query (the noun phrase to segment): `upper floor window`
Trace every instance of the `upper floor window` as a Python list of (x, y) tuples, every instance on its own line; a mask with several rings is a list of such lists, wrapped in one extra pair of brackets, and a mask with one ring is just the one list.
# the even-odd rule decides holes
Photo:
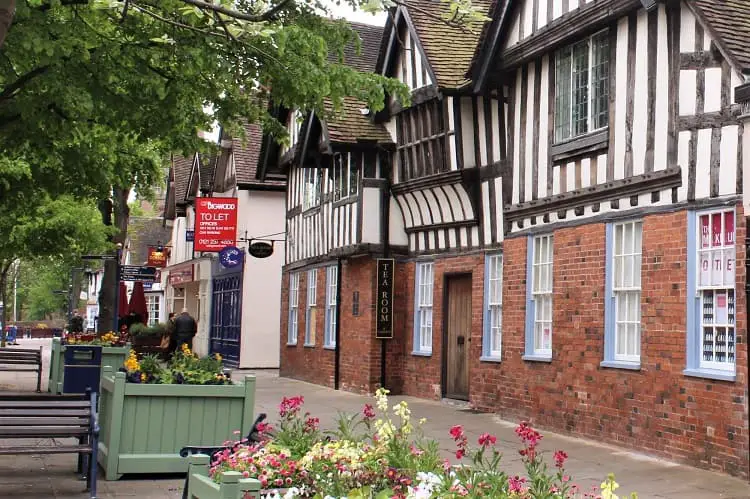
[(338, 153), (334, 155), (332, 172), (333, 188), (334, 189), (333, 196), (334, 201), (345, 199), (351, 196), (356, 196), (358, 192), (359, 172), (359, 165), (354, 154), (344, 154)]
[(320, 172), (318, 169), (306, 168), (302, 168), (303, 206), (303, 211), (308, 209), (320, 205)]
[(403, 110), (397, 117), (397, 144), (398, 178), (399, 182), (443, 172), (451, 169), (446, 157), (446, 128), (442, 105), (438, 100), (434, 99), (425, 103)]
[(603, 31), (577, 43), (560, 49), (555, 56), (556, 69), (555, 90), (555, 138), (558, 143), (608, 126), (609, 76), (609, 31)]

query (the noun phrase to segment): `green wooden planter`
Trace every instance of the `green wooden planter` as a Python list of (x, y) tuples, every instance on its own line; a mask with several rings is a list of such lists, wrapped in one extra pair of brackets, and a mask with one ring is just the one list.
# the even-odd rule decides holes
[(216, 483), (208, 477), (210, 456), (198, 454), (189, 457), (188, 497), (192, 499), (233, 499), (260, 498), (261, 482), (251, 478), (242, 478), (242, 474), (238, 472), (223, 472), (220, 483)]
[[(64, 380), (64, 354), (66, 346), (61, 344), (61, 338), (53, 338), (51, 349), (48, 389), (52, 394), (61, 394)], [(111, 366), (115, 369), (119, 369), (127, 358), (131, 347), (127, 345), (122, 347), (103, 347), (102, 352), (102, 366)]]
[(203, 446), (216, 446), (238, 438), (234, 431), (241, 431), (242, 436), (248, 434), (254, 421), (255, 376), (246, 376), (244, 382), (231, 385), (169, 385), (126, 383), (126, 374), (105, 366), (100, 393), (100, 432), (98, 461), (104, 470), (106, 480), (115, 480), (128, 473), (150, 474), (165, 473), (184, 473), (188, 471), (188, 459), (179, 456), (180, 449), (188, 445)]

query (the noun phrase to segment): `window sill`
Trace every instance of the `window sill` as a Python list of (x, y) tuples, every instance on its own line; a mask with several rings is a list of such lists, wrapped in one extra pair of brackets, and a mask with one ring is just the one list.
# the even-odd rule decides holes
[(614, 360), (606, 360), (600, 362), (600, 367), (608, 368), (623, 369), (636, 371), (640, 371), (641, 367), (640, 363), (622, 361)]
[(317, 345), (314, 344), (306, 343), (303, 345), (303, 347), (308, 348), (313, 348)]
[(534, 354), (529, 354), (531, 355), (524, 355), (522, 356), (522, 360), (526, 361), (535, 362), (541, 362), (552, 363), (552, 358), (550, 354), (550, 356)]
[(479, 362), (497, 363), (501, 363), (502, 361), (501, 357), (489, 356), (481, 356), (479, 360), (481, 361)]
[(733, 382), (736, 381), (736, 373), (731, 371), (714, 370), (710, 369), (694, 368), (688, 368), (682, 371), (684, 375), (690, 377), (694, 377)]
[(432, 352), (420, 351), (412, 351), (412, 353), (411, 353), (413, 356), (430, 357), (432, 356)]
[(555, 144), (550, 147), (550, 152), (553, 162), (557, 162), (595, 153), (607, 149), (609, 142), (609, 130), (606, 128), (601, 130), (573, 138), (560, 143)]
[(289, 342), (285, 345), (288, 347), (296, 347), (297, 345), (296, 341), (295, 343), (289, 343)]
[(336, 345), (325, 345), (324, 344), (323, 349), (333, 351), (335, 351), (336, 347)]

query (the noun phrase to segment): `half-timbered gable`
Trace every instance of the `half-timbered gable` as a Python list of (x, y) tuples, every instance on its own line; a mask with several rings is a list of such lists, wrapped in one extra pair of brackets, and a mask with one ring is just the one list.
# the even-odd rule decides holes
[[(448, 5), (420, 0), (406, 3), (394, 10), (386, 26), (378, 67), (379, 73), (400, 79), (412, 89), (412, 104), (405, 108), (390, 102), (386, 125), (397, 145), (392, 174), (394, 211), (400, 212), (410, 251), (424, 254), (497, 246), (502, 240), (502, 211), (503, 190), (500, 160), (505, 148), (504, 117), (500, 98), (493, 92), (473, 95), (470, 82), (465, 75), (479, 39), (481, 26), (451, 27), (438, 20)], [(473, 2), (479, 9), (489, 10), (489, 3)]]
[(703, 8), (713, 2), (657, 2), (648, 10), (637, 0), (583, 1), (526, 0), (501, 4), (486, 39), (497, 41), (497, 47), (485, 48), (484, 57), (475, 61), (472, 73), (480, 86), (502, 86), (507, 94), (508, 139), (507, 158), (512, 165), (513, 191), (504, 214), (513, 232), (551, 223), (564, 222), (634, 208), (644, 209), (738, 194), (738, 140), (742, 127), (732, 106), (734, 87), (742, 81), (740, 71), (706, 19)]

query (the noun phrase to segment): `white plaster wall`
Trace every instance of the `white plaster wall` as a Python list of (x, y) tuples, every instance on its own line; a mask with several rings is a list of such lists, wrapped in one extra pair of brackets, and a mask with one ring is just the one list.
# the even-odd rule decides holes
[[(280, 305), (281, 301), (281, 272), (284, 261), (285, 247), (284, 242), (274, 242), (274, 254), (264, 259), (259, 259), (246, 255), (243, 280), (241, 349), (240, 356), (240, 368), (279, 368)], [(246, 230), (249, 238), (283, 232), (285, 228), (285, 193), (269, 191), (238, 191), (238, 235), (243, 238)], [(283, 234), (279, 234), (271, 239), (283, 239)]]

